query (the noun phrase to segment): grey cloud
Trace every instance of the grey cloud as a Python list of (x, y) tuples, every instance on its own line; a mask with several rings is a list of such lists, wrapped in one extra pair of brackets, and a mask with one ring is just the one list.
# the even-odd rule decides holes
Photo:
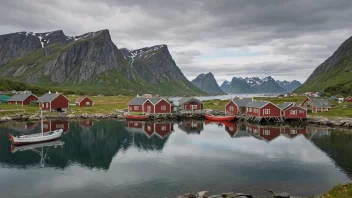
[[(253, 47), (261, 45), (271, 46), (271, 54), (289, 56), (288, 62), (279, 62), (273, 60), (269, 63), (262, 63), (254, 66), (235, 68), (231, 65), (218, 64), (211, 67), (215, 74), (229, 76), (229, 80), (232, 75), (261, 75), (265, 73), (290, 78), (297, 76), (302, 79), (307, 78), (308, 74), (333, 52), (342, 42), (352, 35), (352, 5), (350, 0), (333, 1), (329, 0), (268, 0), (264, 1), (250, 0), (196, 0), (192, 1), (186, 0), (175, 1), (169, 0), (111, 0), (93, 1), (73, 0), (69, 1), (39, 0), (34, 2), (22, 0), (14, 1), (1, 0), (0, 15), (0, 34), (18, 31), (29, 31), (40, 32), (61, 29), (68, 35), (79, 35), (89, 31), (95, 31), (101, 29), (109, 29), (113, 40), (118, 47), (125, 47), (132, 49), (143, 47), (148, 45), (167, 44), (178, 65), (186, 75), (197, 75), (204, 72), (204, 66), (195, 64), (195, 60), (204, 53), (203, 45), (209, 50), (219, 50), (228, 48)], [(188, 47), (193, 45), (199, 48)]]

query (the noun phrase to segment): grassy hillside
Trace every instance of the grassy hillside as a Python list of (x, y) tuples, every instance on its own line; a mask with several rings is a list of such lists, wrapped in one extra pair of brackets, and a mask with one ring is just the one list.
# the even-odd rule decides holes
[(339, 94), (348, 95), (352, 94), (352, 43), (352, 36), (342, 44), (334, 53), (334, 54), (325, 61), (318, 67), (315, 70), (305, 83), (295, 91), (297, 92), (320, 91), (325, 92), (329, 95)]

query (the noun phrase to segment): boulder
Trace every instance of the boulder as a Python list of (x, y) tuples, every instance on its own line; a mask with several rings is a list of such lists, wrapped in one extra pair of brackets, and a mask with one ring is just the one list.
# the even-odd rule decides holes
[(198, 192), (197, 194), (199, 198), (207, 198), (211, 196), (210, 192), (208, 191), (200, 191), (202, 192)]

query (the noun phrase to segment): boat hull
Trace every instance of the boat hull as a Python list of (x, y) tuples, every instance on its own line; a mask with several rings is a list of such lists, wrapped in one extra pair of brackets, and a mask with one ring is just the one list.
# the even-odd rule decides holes
[(64, 130), (61, 129), (51, 132), (44, 133), (43, 137), (38, 134), (30, 135), (26, 136), (22, 136), (16, 137), (10, 134), (9, 133), (9, 138), (11, 142), (15, 145), (19, 145), (32, 144), (38, 143), (47, 142), (59, 139), (61, 136)]
[(220, 116), (206, 115), (206, 119), (208, 120), (215, 121), (231, 121), (235, 119), (235, 116)]

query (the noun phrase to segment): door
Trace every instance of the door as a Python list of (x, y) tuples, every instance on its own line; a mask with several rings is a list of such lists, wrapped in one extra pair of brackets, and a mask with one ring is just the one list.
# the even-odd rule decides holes
[(150, 113), (151, 113), (151, 106), (147, 106), (147, 112)]

